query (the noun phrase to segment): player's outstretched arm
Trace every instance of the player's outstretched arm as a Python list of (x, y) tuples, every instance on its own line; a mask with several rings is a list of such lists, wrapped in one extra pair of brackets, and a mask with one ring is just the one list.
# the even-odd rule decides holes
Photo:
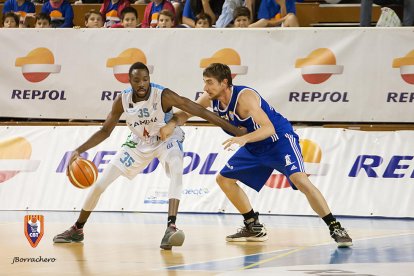
[[(174, 92), (168, 89), (164, 89), (162, 97), (162, 101), (163, 107), (167, 110), (171, 109), (173, 106), (182, 110), (192, 115), (200, 117), (220, 127), (236, 136), (240, 136), (246, 133), (245, 131), (234, 126), (225, 120), (221, 118), (214, 113), (209, 111), (204, 107), (192, 101), (187, 98), (180, 96)], [(183, 118), (185, 118), (183, 114)]]

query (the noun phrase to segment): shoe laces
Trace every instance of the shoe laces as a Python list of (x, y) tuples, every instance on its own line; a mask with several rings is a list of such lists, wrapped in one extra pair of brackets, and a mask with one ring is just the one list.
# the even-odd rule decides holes
[(247, 226), (242, 226), (238, 228), (237, 231), (238, 235), (240, 232), (240, 234), (245, 233), (250, 231), (248, 230)]
[(336, 235), (340, 237), (347, 237), (348, 235), (345, 229), (343, 228), (336, 228), (332, 231), (332, 235)]

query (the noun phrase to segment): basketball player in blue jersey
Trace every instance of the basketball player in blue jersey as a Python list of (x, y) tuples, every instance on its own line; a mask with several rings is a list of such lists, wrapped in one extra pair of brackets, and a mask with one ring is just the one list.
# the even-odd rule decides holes
[[(329, 228), (331, 236), (337, 243), (339, 247), (348, 247), (352, 245), (352, 240), (345, 230), (332, 214), (325, 199), (319, 190), (312, 184), (304, 170), (304, 165), (298, 138), (289, 121), (280, 114), (261, 97), (258, 92), (251, 88), (232, 84), (231, 72), (228, 66), (220, 63), (213, 63), (206, 68), (203, 73), (205, 93), (198, 99), (198, 103), (206, 108), (211, 107), (220, 117), (224, 118), (236, 127), (243, 127), (247, 129), (247, 134), (237, 137), (232, 137), (223, 143), (225, 150), (234, 144), (241, 146), (237, 152), (230, 158), (225, 166), (216, 177), (217, 183), (232, 203), (244, 217), (244, 227), (234, 234), (226, 237), (228, 242), (245, 241), (264, 241), (268, 239), (267, 233), (264, 225), (259, 222), (259, 214), (254, 211), (246, 194), (236, 182), (241, 182), (259, 192), (275, 169), (285, 175), (293, 189), (299, 189), (306, 197), (311, 207), (325, 222)], [(184, 112), (178, 112), (162, 130), (167, 137), (177, 125), (182, 125), (191, 115)]]
[(203, 107), (186, 98), (180, 96), (169, 89), (157, 84), (151, 83), (148, 69), (145, 64), (138, 62), (130, 66), (129, 73), (131, 88), (125, 90), (116, 98), (110, 111), (101, 129), (94, 134), (84, 143), (75, 150), (70, 158), (69, 165), (84, 152), (96, 146), (109, 137), (123, 113), (126, 117), (126, 124), (131, 129), (131, 134), (121, 148), (113, 158), (95, 184), (91, 188), (77, 221), (70, 229), (54, 237), (53, 242), (60, 243), (81, 242), (84, 238), (83, 227), (96, 206), (101, 195), (106, 189), (111, 184), (121, 175), (132, 179), (144, 169), (154, 158), (158, 158), (163, 165), (171, 181), (169, 187), (169, 203), (167, 228), (160, 245), (162, 249), (169, 250), (174, 246), (182, 246), (185, 237), (183, 231), (177, 229), (175, 223), (182, 191), (183, 158), (182, 145), (184, 138), (184, 132), (178, 127), (174, 128), (167, 137), (159, 130), (173, 117), (172, 108), (175, 107), (189, 113), (203, 118), (210, 122), (219, 126), (236, 135), (243, 135), (244, 131), (232, 125), (212, 112), (208, 111)]

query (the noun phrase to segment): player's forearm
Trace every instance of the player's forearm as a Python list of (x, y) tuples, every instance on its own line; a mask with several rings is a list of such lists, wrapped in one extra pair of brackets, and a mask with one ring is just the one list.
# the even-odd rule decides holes
[(236, 136), (241, 136), (245, 134), (245, 131), (242, 130), (231, 124), (227, 121), (221, 118), (214, 113), (207, 110), (208, 109), (203, 109), (199, 114), (191, 113), (202, 118), (210, 122), (211, 123), (216, 125), (220, 127), (226, 131), (231, 133)]

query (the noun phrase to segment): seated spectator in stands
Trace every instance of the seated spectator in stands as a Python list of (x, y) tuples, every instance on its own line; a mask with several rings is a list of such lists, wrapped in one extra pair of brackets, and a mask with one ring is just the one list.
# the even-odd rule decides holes
[(212, 26), (212, 20), (210, 16), (208, 14), (204, 13), (201, 13), (197, 15), (195, 21), (195, 28), (211, 28)]
[(28, 14), (34, 14), (35, 12), (35, 5), (31, 2), (28, 0), (8, 0), (4, 3), (3, 10), (3, 15), (9, 12), (12, 12), (16, 13), (19, 17), (21, 27), (25, 27), (26, 26), (25, 21), (27, 13)]
[(233, 19), (234, 24), (233, 27), (238, 28), (248, 28), (251, 23), (251, 15), (250, 10), (246, 7), (240, 6), (242, 7), (237, 7), (234, 11), (234, 21)]
[(262, 0), (259, 8), (258, 15), (258, 21), (252, 24), (248, 27), (275, 27), (279, 26), (286, 27), (299, 27), (299, 23), (297, 18), (295, 14), (296, 13), (295, 0)]
[(105, 24), (104, 22), (104, 27), (110, 27), (115, 24), (121, 22), (120, 16), (123, 9), (130, 6), (130, 1), (128, 0), (104, 0), (104, 1), (100, 9), (100, 13), (104, 16)]
[(221, 13), (224, 2), (224, 0), (187, 0), (184, 7), (183, 15), (182, 19), (182, 23), (190, 27), (195, 28), (195, 23), (196, 15), (203, 12), (209, 15), (212, 19), (213, 26)]
[(172, 12), (174, 16), (174, 23), (175, 21), (175, 11), (173, 6), (169, 1), (165, 0), (152, 0), (146, 7), (144, 12), (144, 16), (142, 21), (141, 28), (153, 28), (157, 27), (158, 23), (158, 19), (159, 13), (163, 10), (168, 10)]
[(138, 26), (138, 14), (136, 9), (130, 6), (129, 7), (125, 7), (121, 12), (120, 18), (122, 22), (112, 25), (111, 29), (112, 28), (137, 28)]
[(239, 7), (243, 6), (245, 1), (243, 0), (225, 0), (224, 5), (223, 3), (222, 11), (220, 15), (215, 24), (216, 29), (217, 28), (224, 28), (228, 26), (233, 20), (234, 10), (238, 7)]
[(44, 13), (40, 13), (36, 15), (35, 20), (35, 28), (51, 28), (51, 18), (48, 14)]
[(414, 0), (401, 0), (397, 1), (389, 0), (361, 0), (360, 23), (360, 27), (371, 27), (371, 21), (372, 7), (373, 3), (374, 3), (380, 6), (386, 6), (394, 4), (395, 5), (403, 6), (402, 26), (414, 26)]
[(18, 28), (19, 20), (19, 16), (13, 12), (9, 12), (3, 15), (3, 28)]
[(55, 28), (69, 28), (73, 27), (73, 21), (74, 15), (72, 7), (70, 3), (66, 0), (50, 0), (42, 6), (41, 12), (47, 14), (51, 17), (52, 27)]
[(85, 27), (88, 28), (102, 28), (104, 23), (103, 22), (103, 17), (101, 13), (93, 9), (91, 10), (85, 14)]
[(173, 28), (174, 26), (175, 15), (174, 14), (172, 11), (168, 10), (164, 9), (166, 10), (162, 10), (158, 15), (157, 23), (158, 22), (157, 28)]

